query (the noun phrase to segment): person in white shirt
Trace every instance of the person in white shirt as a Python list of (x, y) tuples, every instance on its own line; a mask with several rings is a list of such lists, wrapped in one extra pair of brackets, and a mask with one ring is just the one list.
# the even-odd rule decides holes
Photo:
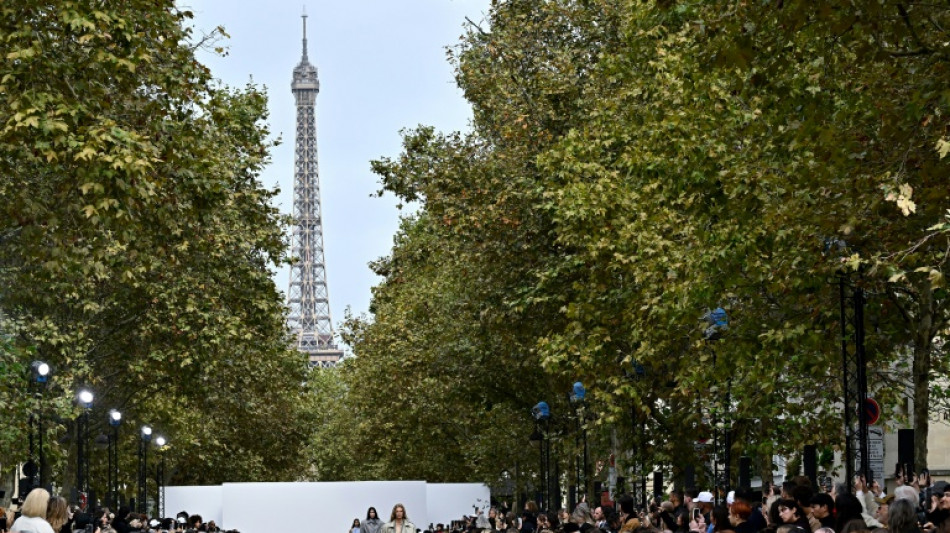
[(54, 533), (52, 527), (46, 520), (47, 510), (50, 494), (44, 489), (40, 488), (36, 488), (29, 493), (24, 501), (21, 511), (21, 515), (12, 525), (10, 529), (11, 533)]

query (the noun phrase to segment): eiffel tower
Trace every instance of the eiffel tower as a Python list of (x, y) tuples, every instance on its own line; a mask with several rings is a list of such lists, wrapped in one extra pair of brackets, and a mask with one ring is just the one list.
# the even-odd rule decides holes
[(306, 29), (307, 14), (303, 13), (303, 45), (301, 62), (293, 70), (292, 92), (295, 98), (297, 115), (296, 128), (293, 214), (295, 222), (292, 232), (292, 254), (295, 260), (291, 267), (290, 278), (288, 323), (298, 350), (307, 356), (311, 366), (332, 367), (343, 357), (343, 352), (335, 345), (331, 320), (324, 253), (316, 135), (315, 102), (319, 89), (317, 68), (308, 61)]

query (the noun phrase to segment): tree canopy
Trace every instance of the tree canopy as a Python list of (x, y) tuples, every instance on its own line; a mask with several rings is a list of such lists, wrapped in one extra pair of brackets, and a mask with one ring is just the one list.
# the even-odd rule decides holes
[[(50, 435), (72, 435), (78, 409), (71, 400), (80, 385), (96, 392), (92, 431), (102, 432), (108, 408), (121, 409), (127, 422), (120, 434), (133, 450), (139, 426), (146, 423), (167, 434), (177, 483), (212, 483), (226, 480), (295, 479), (300, 469), (298, 450), (308, 435), (298, 423), (297, 399), (304, 374), (303, 358), (288, 348), (282, 298), (271, 278), (271, 269), (286, 260), (283, 232), (286, 222), (270, 202), (276, 191), (264, 189), (258, 177), (269, 156), (266, 96), (257, 86), (235, 89), (219, 86), (193, 53), (203, 40), (187, 27), (192, 14), (169, 1), (94, 2), (69, 0), (38, 2), (14, 0), (0, 6), (0, 242), (0, 315), (6, 344), (21, 366), (0, 376), (6, 386), (29, 379), (23, 370), (31, 357), (49, 362), (55, 372), (49, 388), (33, 410), (46, 419)], [(4, 415), (17, 426), (3, 450), (24, 457), (27, 416), (17, 403), (3, 404)]]
[[(735, 425), (737, 451), (760, 457), (796, 452), (805, 444), (842, 445), (839, 279), (866, 290), (871, 389), (893, 409), (893, 424), (905, 418), (925, 434), (929, 393), (942, 402), (944, 391), (929, 379), (945, 370), (948, 356), (934, 341), (947, 325), (947, 211), (948, 59), (945, 48), (950, 9), (924, 2), (725, 2), (593, 0), (495, 1), (485, 22), (472, 25), (450, 54), (474, 116), (470, 133), (445, 134), (424, 127), (406, 132), (403, 154), (373, 163), (384, 191), (421, 207), (403, 225), (391, 255), (373, 265), (384, 281), (375, 290), (371, 317), (352, 317), (346, 331), (357, 357), (341, 370), (345, 401), (360, 407), (359, 421), (374, 420), (350, 434), (381, 456), (372, 471), (393, 472), (425, 467), (435, 453), (489, 482), (511, 465), (503, 461), (484, 471), (468, 417), (503, 410), (518, 429), (509, 444), (524, 455), (532, 425), (528, 409), (541, 399), (566, 418), (569, 383), (580, 379), (590, 391), (600, 459), (612, 451), (611, 430), (629, 450), (643, 421), (650, 460), (655, 464), (699, 461), (694, 445), (725, 417)], [(424, 426), (429, 445), (414, 445), (421, 427), (392, 419), (429, 420), (423, 412), (458, 414), (453, 433), (443, 436), (437, 419)], [(721, 306), (729, 316), (729, 328), (716, 341), (707, 338), (703, 314)], [(473, 446), (455, 451), (449, 444), (461, 436)], [(903, 397), (914, 399), (915, 412), (900, 412)], [(499, 380), (520, 383), (502, 392), (493, 386)], [(405, 445), (394, 456), (391, 442)]]

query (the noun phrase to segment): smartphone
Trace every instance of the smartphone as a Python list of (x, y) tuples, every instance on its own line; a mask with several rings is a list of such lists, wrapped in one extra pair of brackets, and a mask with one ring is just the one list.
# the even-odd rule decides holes
[(700, 514), (700, 509), (696, 508), (697, 509), (693, 509), (693, 514), (692, 518), (694, 521), (698, 521), (698, 519), (701, 513)]

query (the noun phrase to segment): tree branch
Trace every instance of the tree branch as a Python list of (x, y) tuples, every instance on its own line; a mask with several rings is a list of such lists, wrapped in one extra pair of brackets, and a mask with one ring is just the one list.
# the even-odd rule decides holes
[(908, 29), (913, 39), (917, 44), (919, 48), (918, 52), (921, 53), (914, 55), (923, 55), (933, 52), (922, 41), (912, 23), (911, 23), (909, 15), (905, 7), (902, 3), (898, 3), (896, 6), (901, 18)]
[(902, 306), (896, 293), (898, 289), (894, 286), (890, 286), (886, 288), (889, 298), (894, 304), (900, 312), (905, 321), (905, 322), (909, 324), (913, 322), (912, 318), (906, 309)]

